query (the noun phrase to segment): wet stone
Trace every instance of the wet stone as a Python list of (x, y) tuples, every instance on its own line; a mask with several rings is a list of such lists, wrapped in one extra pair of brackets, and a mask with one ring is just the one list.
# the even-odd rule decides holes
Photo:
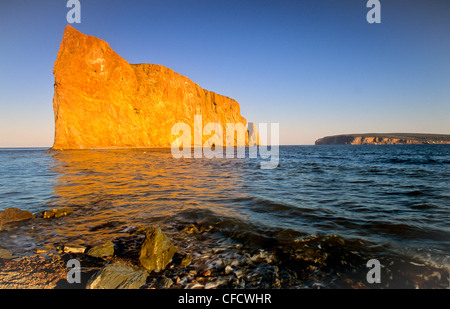
[(7, 208), (2, 211), (0, 211), (0, 229), (1, 229), (3, 225), (7, 223), (26, 220), (34, 218), (34, 216), (31, 212), (24, 210), (23, 210), (16, 208)]
[(69, 244), (62, 246), (62, 251), (65, 253), (76, 253), (74, 254), (81, 253), (85, 253), (86, 247), (80, 245), (76, 245)]
[(199, 230), (197, 228), (194, 224), (189, 224), (189, 225), (184, 228), (183, 227), (183, 232), (190, 234), (199, 233)]
[(61, 217), (66, 216), (74, 212), (74, 211), (72, 208), (68, 207), (65, 207), (61, 208), (57, 208), (46, 211), (43, 212), (43, 217), (44, 219), (51, 218), (57, 218)]
[(105, 257), (114, 255), (115, 248), (114, 244), (110, 241), (108, 241), (100, 245), (96, 246), (95, 246), (89, 249), (86, 253), (88, 255), (94, 257)]
[(131, 267), (127, 265), (121, 264), (110, 264), (105, 266), (96, 274), (89, 280), (86, 286), (87, 289), (138, 289), (145, 285), (148, 276), (148, 272), (143, 270), (135, 270)]
[(217, 279), (211, 282), (205, 283), (207, 284), (203, 287), (206, 289), (213, 289), (221, 287), (225, 287), (228, 283), (229, 282), (229, 278), (217, 278)]
[(227, 275), (231, 273), (233, 270), (233, 268), (229, 265), (228, 264), (225, 268), (224, 274), (225, 273)]
[(170, 288), (173, 284), (174, 283), (172, 279), (165, 277), (163, 277), (157, 282), (156, 287), (158, 289), (166, 289)]
[(149, 271), (159, 271), (165, 269), (167, 265), (171, 262), (173, 257), (175, 253), (179, 252), (178, 248), (172, 244), (171, 240), (164, 234), (160, 228), (156, 227), (150, 227), (146, 233), (145, 239), (141, 247), (140, 252), (139, 260), (142, 266)]
[(184, 268), (190, 265), (192, 261), (192, 257), (190, 254), (182, 253), (175, 253), (173, 257), (173, 262), (179, 265), (183, 268)]
[(11, 259), (13, 258), (12, 254), (13, 253), (5, 249), (1, 249), (0, 247), (0, 259)]

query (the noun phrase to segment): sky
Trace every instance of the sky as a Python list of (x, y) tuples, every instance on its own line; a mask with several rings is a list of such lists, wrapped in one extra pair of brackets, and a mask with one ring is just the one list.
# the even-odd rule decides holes
[[(81, 23), (72, 24), (78, 31), (103, 39), (121, 56), (130, 63), (152, 63), (164, 65), (185, 76), (206, 89), (233, 98), (239, 102), (242, 115), (250, 122), (280, 123), (280, 145), (309, 145), (322, 136), (350, 133), (433, 133), (450, 134), (450, 0), (381, 0), (381, 23), (368, 23), (366, 16), (369, 11), (366, 0), (297, 0), (293, 1), (173, 0), (79, 0), (81, 5)], [(0, 147), (52, 147), (54, 135), (53, 92), (53, 67), (67, 20), (67, 0), (0, 0)]]

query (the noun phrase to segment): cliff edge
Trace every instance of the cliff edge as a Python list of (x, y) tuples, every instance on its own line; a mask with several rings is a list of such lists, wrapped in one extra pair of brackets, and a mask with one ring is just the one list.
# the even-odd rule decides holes
[(368, 134), (353, 134), (329, 136), (321, 138), (315, 141), (315, 145), (365, 145), (369, 144), (376, 145), (399, 144), (450, 144), (450, 135), (439, 134), (401, 133), (386, 133), (382, 134), (378, 133), (370, 133)]
[[(53, 70), (55, 79), (53, 105), (55, 117), (55, 132), (53, 149), (75, 149), (125, 147), (170, 147), (177, 136), (171, 134), (172, 125), (181, 122), (188, 124), (194, 133), (194, 115), (202, 115), (203, 125), (212, 122), (221, 124), (225, 134), (226, 123), (242, 123), (245, 127), (248, 121), (240, 115), (240, 106), (235, 100), (203, 89), (189, 79), (164, 66), (153, 64), (130, 64), (111, 49), (108, 43), (96, 37), (85, 35), (67, 24)], [(246, 145), (248, 145), (248, 131), (246, 131)], [(203, 142), (210, 137), (203, 136)], [(227, 145), (224, 135), (224, 145)]]

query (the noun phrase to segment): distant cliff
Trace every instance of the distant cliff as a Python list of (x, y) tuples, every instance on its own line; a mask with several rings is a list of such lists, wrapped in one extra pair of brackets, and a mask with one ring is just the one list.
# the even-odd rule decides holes
[(402, 144), (450, 144), (450, 135), (438, 134), (424, 134), (402, 133), (392, 133), (386, 134), (370, 133), (368, 134), (357, 134), (339, 135), (323, 137), (315, 141), (315, 145), (364, 145), (368, 144), (373, 145)]
[[(203, 126), (207, 123), (220, 123), (225, 133), (226, 123), (242, 123), (245, 127), (248, 121), (240, 115), (240, 106), (235, 100), (203, 89), (189, 79), (164, 66), (153, 64), (130, 64), (111, 49), (108, 43), (95, 37), (85, 35), (68, 25), (65, 30), (53, 71), (55, 79), (53, 104), (55, 119), (54, 149), (71, 149), (125, 147), (169, 147), (178, 136), (171, 135), (172, 126), (180, 121), (189, 125), (193, 135), (194, 129), (194, 115), (202, 115)], [(203, 136), (204, 143), (210, 136)], [(246, 144), (249, 140), (247, 131)], [(226, 141), (224, 135), (224, 146)]]

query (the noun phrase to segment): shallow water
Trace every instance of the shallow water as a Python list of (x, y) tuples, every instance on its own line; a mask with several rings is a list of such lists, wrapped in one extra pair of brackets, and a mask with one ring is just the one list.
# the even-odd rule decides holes
[[(265, 263), (296, 275), (292, 287), (351, 287), (360, 282), (369, 287), (366, 280), (367, 260), (377, 257), (382, 265), (382, 287), (430, 287), (445, 288), (449, 286), (450, 246), (450, 145), (387, 145), (383, 146), (280, 146), (279, 167), (271, 170), (260, 169), (259, 159), (174, 159), (168, 149), (57, 151), (45, 149), (0, 149), (0, 211), (10, 206), (36, 212), (59, 207), (72, 207), (76, 211), (69, 216), (50, 220), (39, 219), (7, 225), (0, 233), (0, 247), (13, 251), (17, 255), (26, 254), (39, 248), (65, 243), (91, 245), (129, 235), (129, 231), (141, 225), (158, 225), (183, 248), (211, 267), (231, 261), (242, 264), (250, 258), (261, 255)], [(198, 236), (186, 235), (180, 231), (190, 224), (209, 231)]]

